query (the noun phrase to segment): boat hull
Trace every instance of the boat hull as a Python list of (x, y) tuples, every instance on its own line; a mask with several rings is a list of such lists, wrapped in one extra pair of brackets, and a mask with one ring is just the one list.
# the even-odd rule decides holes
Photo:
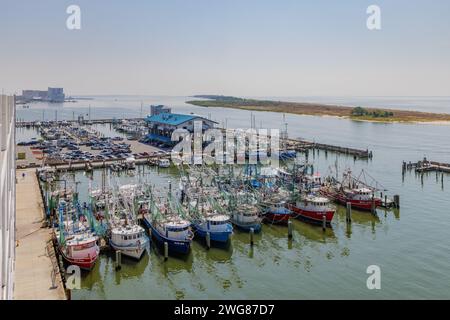
[(117, 251), (119, 250), (123, 255), (139, 260), (143, 255), (143, 254), (146, 250), (146, 248), (144, 247), (135, 247), (131, 248), (117, 245), (112, 242), (110, 242), (111, 247), (115, 250)]
[(253, 227), (254, 232), (256, 233), (260, 232), (262, 228), (261, 223), (247, 224), (242, 224), (231, 220), (232, 224), (238, 229), (242, 231), (249, 232)]
[(346, 203), (351, 203), (352, 208), (364, 211), (372, 211), (373, 205), (376, 208), (382, 205), (382, 201), (380, 198), (376, 198), (368, 200), (364, 200), (352, 199), (348, 197), (344, 194), (340, 192), (332, 192), (324, 190), (321, 190), (321, 194), (332, 199), (336, 202), (342, 205), (346, 206), (348, 204)]
[(168, 247), (169, 253), (188, 254), (190, 249), (191, 244), (192, 240), (185, 240), (171, 239), (164, 236), (145, 219), (144, 218), (144, 222), (148, 229), (151, 230), (151, 235), (154, 240), (160, 245), (164, 245), (164, 241), (168, 243)]
[(266, 213), (264, 216), (264, 220), (266, 223), (279, 224), (287, 224), (291, 216), (291, 214), (282, 214), (270, 213)]
[(224, 243), (228, 242), (232, 233), (232, 229), (231, 231), (209, 231), (202, 228), (197, 225), (193, 224), (192, 226), (196, 233), (196, 235), (202, 238), (206, 238), (208, 231), (210, 235), (210, 240), (212, 241)]
[(323, 223), (323, 216), (327, 217), (326, 218), (326, 224), (331, 224), (331, 222), (334, 216), (335, 212), (334, 210), (324, 211), (318, 211), (306, 210), (298, 207), (294, 205), (289, 205), (290, 210), (293, 212), (293, 216), (296, 218), (304, 220), (309, 222), (316, 223)]
[(94, 267), (98, 257), (99, 250), (97, 251), (95, 255), (86, 257), (87, 258), (72, 258), (66, 255), (63, 249), (60, 246), (59, 251), (60, 253), (66, 262), (70, 265), (75, 265), (79, 267), (84, 270), (89, 271)]

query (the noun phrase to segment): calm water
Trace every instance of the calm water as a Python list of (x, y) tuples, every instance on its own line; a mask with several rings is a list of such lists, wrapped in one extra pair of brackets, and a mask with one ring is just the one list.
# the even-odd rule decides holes
[[(254, 298), (271, 299), (323, 298), (384, 299), (402, 298), (437, 299), (450, 299), (450, 254), (448, 237), (450, 228), (450, 175), (444, 176), (444, 184), (433, 174), (424, 177), (423, 183), (413, 173), (401, 178), (401, 160), (415, 161), (425, 156), (433, 160), (450, 162), (450, 125), (386, 124), (366, 123), (328, 117), (286, 115), (289, 135), (324, 142), (369, 149), (374, 152), (373, 161), (354, 161), (350, 158), (321, 153), (314, 158), (315, 165), (325, 176), (337, 160), (341, 171), (348, 166), (354, 168), (354, 173), (364, 169), (393, 194), (400, 194), (402, 206), (400, 212), (386, 212), (378, 209), (378, 216), (353, 211), (353, 223), (348, 229), (345, 222), (345, 213), (341, 207), (332, 224), (333, 228), (325, 233), (319, 228), (295, 220), (293, 241), (288, 241), (286, 227), (265, 226), (253, 249), (248, 244), (248, 235), (236, 232), (228, 249), (212, 249), (208, 252), (201, 243), (195, 242), (190, 255), (184, 260), (171, 258), (165, 263), (158, 251), (154, 249), (138, 263), (123, 259), (123, 268), (117, 274), (114, 270), (114, 259), (103, 255), (95, 269), (83, 277), (82, 289), (73, 293), (75, 299), (131, 299), (135, 298), (238, 299)], [(148, 113), (148, 103), (163, 103), (171, 106), (175, 112), (194, 113), (203, 115), (230, 127), (249, 127), (251, 111), (196, 107), (184, 104), (186, 97), (101, 97), (91, 101), (81, 101), (63, 106), (31, 105), (30, 109), (18, 110), (18, 117), (41, 120), (43, 111), (50, 118), (58, 109), (58, 118), (64, 116), (71, 120), (74, 110), (84, 112), (83, 106), (91, 105), (91, 117), (140, 116), (140, 103), (144, 103), (143, 115)], [(366, 267), (374, 264), (380, 266), (382, 274), (381, 290), (367, 290), (366, 285)], [(282, 127), (282, 114), (253, 112), (256, 116), (256, 125), (268, 128)], [(173, 172), (146, 168), (146, 176), (162, 187), (166, 187), (169, 179), (178, 179)], [(79, 173), (66, 179), (83, 182), (78, 188), (86, 190), (90, 180), (88, 176)], [(95, 172), (92, 184), (98, 184), (101, 172)], [(120, 177), (124, 181), (134, 181), (138, 178)], [(448, 112), (445, 102), (438, 107)]]

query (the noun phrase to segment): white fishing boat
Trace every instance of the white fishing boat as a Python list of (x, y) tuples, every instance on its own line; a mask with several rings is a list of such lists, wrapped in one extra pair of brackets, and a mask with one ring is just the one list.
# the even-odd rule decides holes
[(110, 245), (115, 250), (119, 250), (124, 255), (131, 257), (135, 259), (140, 259), (145, 251), (149, 245), (149, 238), (146, 236), (145, 231), (141, 226), (137, 225), (120, 225), (120, 224), (111, 228)]
[(133, 157), (128, 157), (127, 159), (126, 157), (125, 164), (125, 168), (129, 170), (135, 169), (135, 163), (136, 159)]
[(170, 160), (168, 159), (160, 159), (158, 163), (158, 166), (161, 168), (169, 168), (170, 166)]

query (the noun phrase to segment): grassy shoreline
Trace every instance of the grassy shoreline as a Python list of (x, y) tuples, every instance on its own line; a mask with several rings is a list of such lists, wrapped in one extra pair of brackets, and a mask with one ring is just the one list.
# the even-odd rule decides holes
[(399, 122), (406, 123), (450, 123), (450, 114), (445, 114), (415, 111), (374, 108), (365, 108), (370, 112), (383, 112), (387, 111), (392, 113), (392, 116), (386, 117), (376, 117), (368, 115), (358, 116), (352, 115), (353, 107), (312, 103), (302, 103), (251, 99), (247, 99), (225, 96), (203, 95), (198, 95), (193, 98), (201, 98), (209, 100), (192, 100), (185, 102), (190, 104), (202, 107), (218, 107), (257, 111), (288, 113), (301, 115), (320, 116), (330, 116), (350, 119), (357, 121), (391, 123), (395, 123)]

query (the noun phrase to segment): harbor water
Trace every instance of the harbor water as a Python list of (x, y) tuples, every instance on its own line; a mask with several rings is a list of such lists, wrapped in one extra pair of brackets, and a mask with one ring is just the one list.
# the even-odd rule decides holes
[[(154, 247), (139, 262), (122, 258), (122, 270), (115, 272), (113, 255), (102, 254), (94, 269), (82, 275), (82, 289), (72, 291), (72, 299), (330, 299), (450, 299), (450, 277), (449, 271), (450, 254), (448, 236), (450, 228), (450, 175), (438, 176), (434, 173), (417, 176), (411, 171), (402, 176), (401, 161), (417, 161), (424, 157), (435, 161), (450, 162), (450, 124), (389, 124), (362, 122), (336, 118), (292, 115), (286, 114), (289, 137), (300, 137), (317, 142), (373, 150), (373, 160), (358, 160), (329, 152), (309, 153), (309, 159), (323, 176), (330, 174), (338, 167), (340, 173), (351, 167), (355, 176), (363, 169), (384, 186), (389, 195), (400, 194), (401, 209), (392, 211), (377, 210), (377, 215), (353, 210), (351, 226), (346, 225), (344, 208), (339, 206), (331, 227), (324, 233), (321, 227), (294, 220), (293, 240), (288, 240), (287, 227), (264, 225), (261, 233), (255, 236), (255, 245), (251, 248), (248, 234), (234, 231), (229, 247), (208, 249), (199, 241), (194, 241), (189, 255), (184, 259), (171, 257), (165, 262), (161, 253)], [(59, 120), (76, 118), (82, 112), (85, 118), (139, 117), (149, 113), (148, 104), (165, 104), (171, 107), (173, 112), (198, 114), (216, 121), (222, 126), (237, 128), (249, 128), (251, 115), (255, 116), (256, 127), (282, 129), (284, 117), (279, 113), (196, 107), (185, 103), (188, 97), (118, 97), (99, 97), (61, 105), (31, 104), (29, 109), (17, 109), (17, 118), (28, 120), (54, 119), (56, 113)], [(110, 180), (122, 184), (147, 179), (159, 188), (167, 188), (169, 179), (177, 186), (178, 174), (173, 168), (163, 169), (140, 167), (133, 178), (123, 174)], [(66, 173), (62, 178), (70, 184), (76, 181), (81, 200), (86, 202), (88, 186), (100, 186), (102, 171), (94, 171), (93, 176), (82, 172)], [(369, 290), (366, 285), (367, 269), (371, 264), (381, 267), (381, 290)], [(17, 141), (28, 140), (37, 133), (29, 129), (18, 129)], [(450, 99), (442, 98), (435, 108), (450, 114)], [(99, 130), (105, 134), (118, 135), (106, 126), (100, 126)], [(424, 104), (422, 98), (416, 105)]]

